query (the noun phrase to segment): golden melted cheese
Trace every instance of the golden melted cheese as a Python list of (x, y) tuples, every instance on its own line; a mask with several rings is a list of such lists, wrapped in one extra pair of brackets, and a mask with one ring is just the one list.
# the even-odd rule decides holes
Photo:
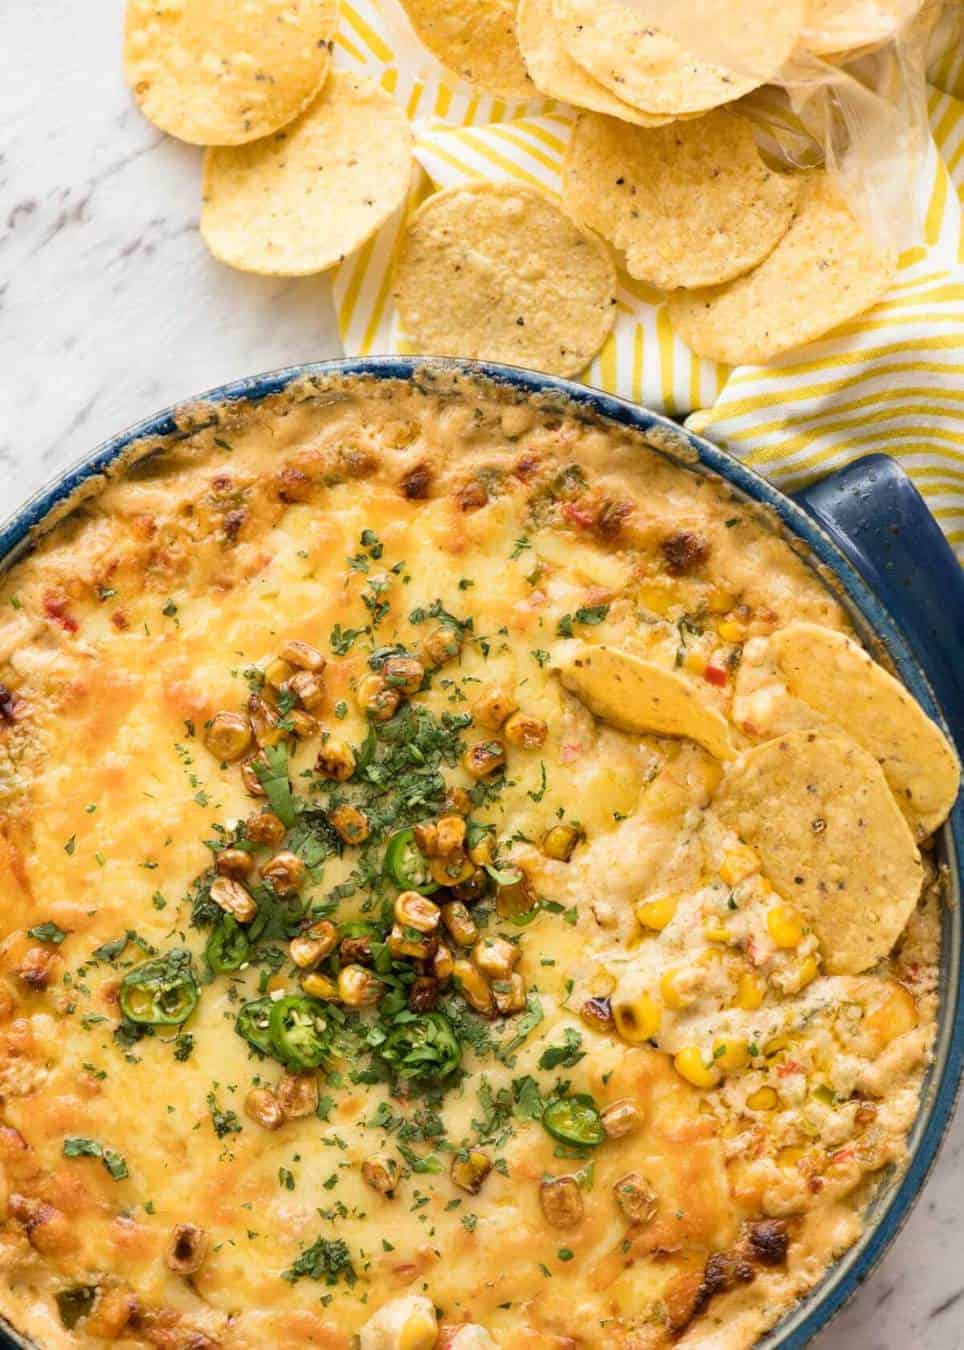
[[(636, 437), (494, 389), (308, 383), (262, 405), (199, 412), (184, 436), (154, 450), (50, 531), (0, 588), (0, 671), (6, 712), (0, 735), (2, 1211), (0, 1309), (45, 1346), (316, 1346), (344, 1350), (376, 1309), (402, 1294), (427, 1293), (446, 1326), (480, 1323), (505, 1350), (660, 1347), (685, 1330), (682, 1345), (748, 1346), (857, 1234), (868, 1179), (901, 1157), (934, 1024), (935, 903), (924, 904), (888, 970), (795, 993), (789, 956), (773, 950), (763, 1013), (731, 1010), (749, 943), (763, 940), (751, 898), (728, 947), (705, 933), (728, 893), (719, 873), (729, 841), (706, 807), (717, 769), (697, 747), (598, 726), (552, 673), (566, 634), (616, 643), (685, 674), (706, 704), (729, 716), (741, 644), (798, 618), (845, 628), (838, 604), (783, 540), (722, 486), (645, 447)], [(352, 1079), (349, 1061), (322, 1088), (329, 1110), (266, 1132), (243, 1112), (248, 1090), (279, 1075), (233, 1031), (238, 1006), (258, 992), (259, 968), (202, 983), (188, 1058), (177, 1058), (176, 1028), (126, 1045), (116, 1039), (118, 981), (150, 948), (191, 947), (202, 970), (204, 934), (191, 927), (190, 887), (212, 862), (206, 842), (253, 810), (236, 765), (220, 765), (205, 749), (202, 730), (215, 711), (244, 707), (246, 668), (265, 665), (286, 639), (300, 638), (328, 654), (322, 726), (358, 745), (366, 731), (352, 694), (373, 644), (419, 644), (426, 627), (410, 616), (437, 603), (473, 627), (458, 661), (443, 667), (416, 700), (437, 714), (465, 712), (490, 684), (510, 689), (524, 712), (549, 723), (544, 746), (510, 749), (504, 790), (479, 811), (549, 905), (525, 928), (502, 925), (521, 947), (520, 969), (544, 1016), (512, 1057), (466, 1051), (466, 1078), (443, 1096), (427, 1140), (411, 1135), (424, 1101)], [(451, 1184), (448, 1151), (486, 1135), (483, 1083), (496, 1100), (527, 1074), (547, 1093), (560, 1076), (600, 1106), (632, 1098), (643, 1117), (639, 1131), (568, 1160), (537, 1121), (509, 1112), (483, 1145), (497, 1164), (475, 1197)], [(580, 1019), (582, 1002), (642, 970), (651, 988), (670, 966), (697, 974), (692, 1001), (666, 1016), (656, 1043), (632, 1046)], [(712, 1037), (726, 1006), (731, 1034), (783, 1036), (765, 1067), (701, 1092), (677, 1074), (671, 1057), (685, 1040)], [(706, 1292), (707, 1259), (745, 1244), (745, 1223), (788, 1219), (789, 1258)], [(346, 1243), (358, 1278), (354, 1286), (282, 1276), (319, 1236)], [(565, 1232), (547, 1225), (538, 1198), (544, 1175), (577, 1174), (585, 1217)], [(212, 1249), (190, 1279), (173, 1273), (163, 1259), (174, 1224), (203, 1226)], [(630, 1224), (613, 1200), (613, 1184), (629, 1171), (645, 1176), (659, 1201), (651, 1221)], [(579, 822), (586, 837), (570, 864), (544, 859), (537, 844), (560, 817)], [(632, 915), (637, 900), (670, 891), (681, 896), (674, 925), (646, 936)], [(395, 1153), (404, 1173), (394, 1197), (372, 1191), (360, 1167), (378, 1149)], [(303, 898), (320, 901), (351, 874), (359, 854), (349, 847), (310, 879)], [(98, 1157), (64, 1157), (64, 1140), (77, 1135), (122, 1154), (128, 1175), (116, 1180)], [(386, 612), (342, 654), (332, 653), (331, 632), (369, 625), (373, 576)], [(583, 1053), (572, 1065), (548, 1071), (538, 1061), (570, 1031)], [(440, 1160), (441, 1171), (414, 1172), (399, 1148), (398, 1118), (409, 1122), (410, 1150)], [(884, 1008), (899, 979), (915, 1011), (894, 1029)], [(319, 747), (314, 737), (295, 754), (290, 779), (299, 792)], [(782, 1088), (777, 1109), (752, 1110), (747, 1098), (771, 1082)], [(362, 914), (365, 887), (339, 901), (339, 922)], [(285, 960), (270, 987), (298, 990), (297, 970)], [(55, 1295), (82, 1290), (65, 1328)], [(67, 933), (58, 946), (26, 931), (48, 923)], [(836, 1095), (810, 1091), (836, 1060)], [(377, 561), (359, 544), (365, 530), (382, 541)], [(860, 1009), (853, 1027), (837, 1025), (845, 1007)], [(492, 1027), (504, 1044), (519, 1019)], [(122, 952), (92, 955), (128, 933)]]

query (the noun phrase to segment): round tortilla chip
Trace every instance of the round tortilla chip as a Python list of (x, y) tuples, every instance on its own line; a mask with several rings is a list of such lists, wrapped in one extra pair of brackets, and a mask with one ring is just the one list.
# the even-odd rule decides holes
[(817, 55), (834, 55), (889, 41), (902, 25), (920, 10), (923, 0), (808, 0), (807, 11), (801, 39), (807, 49)]
[(583, 370), (606, 339), (614, 320), (615, 267), (605, 243), (572, 221), (553, 200), (534, 188), (508, 183), (474, 182), (440, 191), (424, 202), (409, 222), (394, 274), (395, 298), (407, 337), (424, 353), (496, 360), (572, 376)]
[(206, 244), (218, 259), (241, 270), (269, 275), (303, 275), (324, 271), (361, 246), (403, 203), (412, 177), (412, 134), (404, 115), (388, 95), (372, 82), (336, 72), (316, 100), (294, 124), (255, 144), (234, 148), (213, 148), (206, 152), (200, 229)]
[(839, 726), (881, 764), (884, 774), (907, 821), (921, 839), (934, 832), (948, 816), (960, 788), (961, 769), (956, 754), (941, 730), (924, 712), (908, 691), (861, 647), (844, 633), (801, 620), (777, 631), (770, 640), (790, 693)]
[[(637, 12), (616, 0), (552, 0), (562, 42), (579, 65), (622, 100), (650, 113), (674, 115), (702, 111), (733, 101), (775, 76), (795, 44), (803, 20), (803, 0), (730, 0), (729, 40), (735, 47), (739, 34), (745, 33), (746, 70), (753, 70), (753, 76), (715, 65), (688, 51), (673, 37), (643, 20)], [(677, 9), (689, 1), (677, 0)]]
[(531, 78), (537, 89), (546, 96), (643, 126), (658, 126), (672, 120), (670, 115), (659, 116), (646, 113), (624, 102), (582, 69), (571, 57), (562, 42), (552, 11), (552, 0), (519, 0), (516, 16), (516, 31), (523, 58)]
[(400, 0), (419, 39), (440, 62), (461, 79), (499, 97), (511, 99), (531, 99), (538, 93), (527, 72), (516, 37), (514, 0)]
[(735, 113), (718, 109), (695, 119), (659, 128), (638, 128), (598, 114), (582, 113), (573, 130), (565, 161), (563, 199), (568, 212), (624, 251), (629, 275), (663, 289), (704, 286), (729, 280), (751, 269), (770, 253), (791, 226), (799, 190), (799, 178), (776, 173), (760, 157), (751, 123)]
[(670, 736), (694, 741), (719, 760), (733, 759), (734, 751), (727, 722), (719, 712), (700, 698), (693, 686), (677, 673), (617, 649), (601, 645), (580, 644), (560, 665), (559, 672), (564, 687), (577, 696), (597, 718), (623, 731), (638, 735)]
[(797, 210), (789, 229), (766, 259), (751, 272), (719, 287), (673, 293), (669, 301), (669, 318), (678, 335), (696, 354), (731, 365), (763, 363), (821, 336), (874, 305), (888, 289), (896, 272), (896, 253), (883, 248), (857, 220), (823, 171), (806, 175), (801, 184)]
[(144, 114), (160, 129), (186, 142), (203, 145), (238, 145), (270, 134), (293, 120), (313, 98), (327, 77), (338, 16), (337, 0), (176, 0), (128, 0), (125, 17), (124, 58), (125, 78)]
[(920, 856), (909, 827), (899, 809), (876, 759), (849, 738), (806, 731), (793, 733), (747, 751), (727, 769), (711, 805), (722, 820), (759, 853), (764, 873), (782, 897), (807, 917), (820, 942), (826, 971), (835, 974), (857, 974), (871, 967), (891, 950), (918, 901), (924, 876)]

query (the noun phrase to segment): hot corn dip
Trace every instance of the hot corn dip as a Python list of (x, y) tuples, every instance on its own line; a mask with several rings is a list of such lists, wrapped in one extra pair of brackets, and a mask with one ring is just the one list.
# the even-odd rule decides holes
[[(42, 1346), (323, 1347), (327, 1350), (576, 1350), (581, 1347), (750, 1346), (860, 1233), (862, 1208), (883, 1174), (902, 1163), (934, 1032), (939, 904), (923, 826), (947, 811), (947, 745), (905, 735), (899, 766), (796, 693), (773, 637), (800, 624), (846, 636), (845, 611), (791, 547), (725, 485), (576, 410), (441, 374), (414, 381), (308, 380), (263, 403), (188, 409), (179, 435), (149, 446), (37, 541), (0, 589), (0, 871), (4, 893), (0, 989), (1, 1311)], [(884, 903), (902, 906), (893, 940), (867, 960), (847, 957), (819, 903), (842, 904), (859, 879), (840, 857), (839, 799), (822, 797), (807, 830), (831, 851), (781, 890), (781, 850), (739, 796), (760, 751), (804, 763), (797, 741), (848, 764), (898, 815), (898, 853)], [(604, 648), (617, 677), (617, 698), (580, 682)], [(877, 665), (901, 709), (927, 720)]]

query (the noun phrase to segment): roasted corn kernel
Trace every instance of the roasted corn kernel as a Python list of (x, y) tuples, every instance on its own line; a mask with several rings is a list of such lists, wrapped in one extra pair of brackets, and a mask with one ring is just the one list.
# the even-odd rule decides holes
[(521, 953), (516, 945), (501, 937), (485, 935), (479, 939), (472, 950), (471, 958), (474, 965), (486, 976), (491, 979), (507, 979), (519, 960)]
[(517, 712), (508, 718), (502, 729), (502, 734), (511, 745), (525, 749), (534, 749), (544, 745), (548, 732), (548, 726), (545, 720)]
[(318, 754), (315, 767), (318, 775), (328, 780), (343, 782), (351, 778), (355, 771), (356, 764), (352, 747), (343, 739), (326, 733)]
[(279, 714), (264, 698), (257, 694), (251, 694), (248, 699), (247, 712), (254, 735), (260, 747), (275, 746), (285, 739), (287, 732), (280, 724)]
[(697, 1088), (706, 1089), (714, 1087), (719, 1083), (721, 1075), (714, 1063), (707, 1063), (699, 1046), (689, 1045), (681, 1048), (674, 1057), (674, 1066), (681, 1077)]
[(555, 1177), (547, 1177), (540, 1184), (540, 1203), (547, 1222), (554, 1227), (563, 1229), (575, 1227), (581, 1222), (584, 1212), (582, 1193), (577, 1179), (569, 1174)]
[(410, 696), (419, 691), (424, 680), (425, 670), (421, 662), (413, 657), (398, 655), (387, 659), (382, 668), (382, 675), (387, 685), (405, 696)]
[(455, 964), (452, 952), (444, 943), (440, 943), (431, 959), (431, 968), (434, 978), (442, 984), (451, 979)]
[(477, 780), (484, 779), (504, 766), (506, 761), (506, 751), (504, 746), (499, 740), (488, 740), (475, 743), (466, 750), (462, 760), (463, 766), (470, 776)]
[(469, 960), (458, 959), (453, 962), (452, 976), (463, 998), (477, 1012), (491, 1016), (495, 1010), (494, 996), (489, 982)]
[(495, 1002), (496, 1010), (501, 1016), (509, 1016), (525, 1010), (527, 1002), (527, 987), (524, 977), (518, 972), (514, 972), (506, 979), (499, 979), (492, 982), (493, 997)]
[(297, 671), (286, 683), (285, 688), (297, 698), (301, 706), (309, 712), (320, 708), (325, 699), (325, 685), (321, 675), (307, 670)]
[(391, 955), (396, 958), (407, 958), (417, 960), (429, 960), (437, 947), (437, 939), (431, 935), (424, 934), (415, 929), (405, 927), (396, 923), (390, 931), (387, 942)]
[(274, 1092), (264, 1087), (257, 1087), (250, 1090), (245, 1098), (244, 1109), (247, 1116), (266, 1129), (275, 1130), (283, 1124), (285, 1117), (281, 1106)]
[(561, 823), (549, 829), (543, 838), (541, 848), (542, 852), (546, 857), (559, 861), (568, 862), (584, 833), (576, 826)]
[(205, 1230), (193, 1224), (182, 1223), (174, 1226), (167, 1243), (165, 1254), (165, 1260), (169, 1269), (176, 1274), (189, 1275), (197, 1272), (203, 1263), (210, 1247), (210, 1238)]
[(413, 834), (415, 843), (420, 852), (427, 858), (437, 857), (438, 828), (436, 822), (430, 821), (417, 823), (413, 829)]
[(286, 1120), (306, 1117), (315, 1113), (320, 1102), (318, 1078), (314, 1072), (285, 1073), (276, 1085), (275, 1094)]
[(414, 891), (403, 891), (396, 898), (394, 904), (394, 915), (398, 925), (414, 929), (423, 934), (432, 934), (437, 930), (443, 912), (431, 899)]
[(362, 1176), (366, 1183), (378, 1193), (391, 1197), (396, 1189), (400, 1176), (399, 1164), (390, 1154), (378, 1152), (369, 1156), (362, 1164)]
[(338, 988), (334, 981), (317, 972), (311, 972), (302, 979), (302, 989), (308, 995), (323, 1001), (335, 1001), (338, 997)]
[(321, 920), (291, 940), (289, 950), (292, 961), (302, 969), (311, 970), (333, 952), (338, 942), (337, 927), (329, 920)]
[(290, 727), (292, 734), (299, 739), (308, 739), (316, 734), (318, 730), (318, 722), (311, 714), (300, 708), (294, 708), (287, 713), (285, 719)]
[(438, 854), (445, 857), (457, 852), (462, 849), (466, 836), (466, 822), (460, 815), (450, 814), (439, 818), (436, 825), (436, 846)]
[(440, 995), (440, 985), (438, 979), (430, 975), (423, 975), (416, 978), (408, 990), (408, 1007), (415, 1012), (427, 1012), (435, 1009), (438, 1003)]
[(617, 990), (610, 1001), (613, 1019), (617, 1031), (621, 1038), (631, 1044), (641, 1044), (656, 1035), (661, 1024), (662, 1010), (659, 1003), (647, 992), (640, 992), (629, 994)]
[(284, 838), (286, 831), (284, 824), (274, 812), (266, 810), (248, 817), (245, 823), (245, 833), (248, 840), (253, 843), (274, 847), (281, 843)]
[(503, 724), (518, 708), (518, 704), (511, 694), (498, 685), (490, 685), (474, 703), (472, 709), (474, 723), (497, 731)]
[(426, 664), (432, 667), (438, 667), (457, 656), (461, 650), (462, 638), (460, 630), (451, 624), (441, 624), (428, 632), (422, 640), (422, 653)]
[(485, 830), (476, 837), (467, 850), (470, 860), (477, 866), (482, 867), (493, 864), (495, 858), (496, 844), (495, 835), (492, 830)]
[(475, 873), (475, 865), (463, 853), (453, 853), (446, 856), (439, 856), (429, 859), (429, 873), (440, 886), (453, 887), (464, 885)]
[(209, 751), (220, 761), (231, 762), (240, 759), (248, 750), (252, 742), (252, 729), (247, 717), (235, 712), (222, 711), (215, 714), (205, 729), (205, 743)]
[(658, 1200), (652, 1185), (639, 1172), (628, 1172), (614, 1183), (613, 1190), (616, 1202), (626, 1218), (633, 1224), (644, 1224), (652, 1221), (658, 1209)]
[(300, 640), (293, 639), (285, 642), (280, 649), (278, 654), (281, 659), (300, 669), (316, 673), (322, 671), (326, 664), (326, 658), (318, 649)]
[(633, 1133), (641, 1127), (643, 1117), (638, 1103), (628, 1098), (613, 1103), (602, 1112), (602, 1124), (608, 1138), (615, 1139), (622, 1138)]
[(262, 798), (267, 795), (256, 770), (256, 764), (267, 769), (267, 762), (262, 752), (258, 753), (246, 760), (241, 766), (241, 777), (245, 788), (249, 795), (256, 798)]
[(238, 880), (242, 880), (249, 876), (254, 867), (254, 859), (251, 854), (242, 849), (234, 848), (226, 848), (217, 855), (215, 866), (218, 873), (223, 876)]
[(372, 672), (360, 677), (355, 692), (355, 699), (360, 712), (372, 720), (381, 722), (389, 720), (395, 713), (401, 700), (401, 695), (399, 691), (390, 687), (380, 674)]
[(441, 915), (445, 927), (455, 943), (460, 946), (471, 947), (478, 937), (478, 929), (471, 916), (470, 912), (466, 906), (460, 902), (454, 901), (442, 906)]
[(262, 865), (260, 869), (261, 878), (270, 883), (279, 895), (286, 896), (295, 893), (303, 882), (305, 870), (304, 861), (291, 851), (284, 851), (277, 854)]
[(334, 808), (328, 815), (329, 823), (347, 844), (357, 846), (364, 842), (370, 835), (370, 823), (364, 812), (349, 804), (343, 804)]
[(450, 1177), (455, 1186), (471, 1194), (477, 1194), (492, 1168), (491, 1158), (484, 1151), (476, 1149), (461, 1150), (454, 1155), (450, 1169)]
[(296, 668), (283, 659), (276, 657), (269, 662), (265, 668), (264, 673), (265, 684), (278, 691), (294, 673)]
[(338, 994), (340, 1001), (349, 1007), (366, 1007), (375, 1005), (379, 1002), (384, 992), (384, 985), (371, 971), (360, 965), (348, 965), (343, 967), (338, 976)]
[(210, 885), (210, 897), (220, 908), (230, 915), (239, 923), (245, 924), (252, 922), (258, 911), (257, 904), (245, 887), (238, 882), (226, 877), (218, 877)]

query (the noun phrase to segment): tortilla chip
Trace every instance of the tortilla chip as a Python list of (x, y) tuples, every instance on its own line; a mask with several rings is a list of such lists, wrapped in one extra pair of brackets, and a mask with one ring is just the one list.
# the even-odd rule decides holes
[(643, 126), (658, 126), (672, 120), (670, 115), (661, 116), (645, 113), (624, 102), (582, 69), (571, 57), (562, 42), (552, 11), (552, 0), (519, 0), (516, 16), (516, 34), (528, 72), (537, 89), (546, 96)]
[(514, 0), (400, 0), (419, 39), (440, 62), (461, 79), (499, 97), (511, 99), (532, 99), (537, 92), (527, 72), (516, 38)]
[(251, 146), (209, 149), (205, 161), (200, 231), (211, 252), (220, 260), (241, 270), (269, 275), (302, 275), (324, 271), (361, 246), (403, 203), (412, 175), (412, 133), (401, 109), (374, 83), (335, 72), (322, 92), (296, 123)]
[(596, 717), (620, 730), (637, 735), (656, 735), (693, 740), (720, 761), (732, 759), (735, 753), (726, 721), (718, 711), (700, 699), (694, 687), (677, 673), (617, 649), (599, 645), (580, 644), (572, 656), (567, 657), (559, 667), (561, 683), (584, 703)]
[(835, 974), (856, 974), (869, 968), (889, 953), (916, 905), (924, 875), (917, 847), (876, 759), (847, 736), (798, 731), (745, 752), (727, 771), (711, 805), (722, 820), (759, 853), (764, 873), (782, 897), (807, 917), (820, 942), (826, 971)]
[(497, 360), (572, 376), (583, 370), (606, 339), (614, 320), (615, 267), (604, 242), (573, 222), (550, 197), (530, 187), (508, 183), (474, 182), (433, 194), (411, 218), (395, 269), (395, 299), (411, 349), (430, 354)]
[(797, 211), (789, 229), (768, 257), (753, 271), (723, 286), (675, 293), (669, 299), (669, 319), (680, 337), (699, 355), (731, 365), (763, 363), (827, 333), (874, 305), (888, 289), (896, 272), (896, 253), (883, 248), (856, 219), (823, 171), (806, 174), (801, 185)]
[(807, 49), (817, 55), (838, 54), (887, 41), (893, 37), (904, 22), (912, 18), (922, 8), (922, 0), (808, 0), (806, 18), (801, 37)]
[[(803, 22), (803, 0), (729, 0), (730, 18), (728, 29), (730, 50), (738, 47), (746, 57), (743, 74), (702, 59), (618, 0), (553, 0), (553, 8), (562, 42), (579, 65), (623, 101), (650, 113), (668, 115), (702, 111), (733, 101), (775, 76), (794, 46)], [(692, 0), (676, 0), (676, 12)]]
[(144, 114), (163, 131), (190, 143), (205, 145), (238, 145), (266, 136), (292, 121), (314, 97), (327, 78), (338, 15), (338, 0), (247, 0), (243, 5), (232, 0), (128, 0), (125, 18), (124, 56), (125, 78)]
[(843, 633), (808, 622), (796, 622), (776, 632), (770, 640), (790, 693), (839, 726), (879, 762), (896, 801), (912, 828), (922, 838), (936, 830), (947, 817), (958, 795), (961, 771), (956, 754), (939, 727), (924, 712), (908, 691), (861, 647)]
[(635, 278), (664, 289), (704, 286), (732, 279), (760, 263), (786, 233), (793, 219), (800, 179), (772, 171), (760, 157), (751, 123), (735, 113), (718, 109), (693, 120), (653, 129), (638, 128), (594, 113), (582, 113), (573, 130), (565, 162), (563, 197), (567, 211), (625, 252), (626, 270)]

